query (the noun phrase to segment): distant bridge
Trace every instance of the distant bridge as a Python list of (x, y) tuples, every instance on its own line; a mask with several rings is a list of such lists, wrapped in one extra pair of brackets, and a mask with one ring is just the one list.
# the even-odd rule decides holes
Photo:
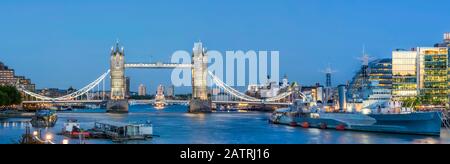
[(159, 62), (155, 63), (128, 63), (124, 64), (125, 66), (125, 68), (145, 68), (162, 69), (176, 68), (180, 68), (191, 69), (192, 68), (192, 64), (184, 64), (166, 63)]
[[(129, 104), (140, 105), (148, 104), (152, 104), (156, 102), (156, 100), (129, 100)], [(168, 104), (189, 104), (190, 101), (188, 100), (165, 100), (164, 102)]]

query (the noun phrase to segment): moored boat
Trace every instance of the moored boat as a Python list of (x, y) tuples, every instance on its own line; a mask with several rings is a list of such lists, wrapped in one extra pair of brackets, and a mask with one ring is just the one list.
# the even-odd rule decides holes
[(35, 113), (35, 116), (32, 117), (31, 123), (33, 127), (37, 128), (54, 127), (58, 119), (56, 112), (49, 110), (40, 110)]
[(119, 142), (131, 140), (144, 140), (149, 139), (153, 137), (153, 126), (151, 122), (149, 121), (144, 122), (146, 123), (127, 123), (108, 121), (98, 121), (100, 122), (95, 122), (94, 128), (90, 130), (89, 131), (93, 133), (96, 133), (96, 135), (101, 135), (105, 138), (112, 139), (113, 142)]
[(92, 137), (90, 132), (84, 131), (81, 127), (79, 121), (74, 119), (70, 119), (65, 122), (62, 130), (61, 135), (63, 135), (70, 138), (90, 138)]
[(333, 129), (340, 130), (367, 131), (368, 132), (393, 133), (406, 134), (440, 136), (441, 132), (441, 126), (442, 116), (440, 112), (416, 112), (394, 113), (375, 113), (371, 114), (355, 113), (328, 113), (308, 107), (305, 103), (299, 102), (295, 102), (294, 105), (288, 108), (278, 110), (273, 113), (270, 118), (271, 123), (288, 125), (293, 126), (297, 126), (308, 125), (307, 128)]

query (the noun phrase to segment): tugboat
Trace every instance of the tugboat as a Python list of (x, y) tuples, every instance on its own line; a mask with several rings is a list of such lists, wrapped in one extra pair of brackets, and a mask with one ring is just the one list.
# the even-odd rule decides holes
[(56, 112), (49, 110), (40, 110), (35, 113), (35, 116), (32, 117), (31, 124), (34, 128), (39, 128), (54, 127), (58, 119)]

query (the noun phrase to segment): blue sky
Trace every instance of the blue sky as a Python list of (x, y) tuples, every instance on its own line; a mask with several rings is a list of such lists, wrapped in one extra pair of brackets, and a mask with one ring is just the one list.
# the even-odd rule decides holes
[[(442, 34), (450, 29), (450, 2), (446, 0), (272, 0), (251, 1), (233, 0), (174, 0), (126, 1), (104, 0), (53, 1), (49, 0), (33, 1), (2, 0), (0, 4), (0, 60), (16, 70), (17, 74), (31, 78), (38, 88), (49, 87), (67, 88), (70, 86), (81, 87), (97, 78), (109, 67), (109, 50), (118, 37), (126, 49), (126, 60), (130, 62), (161, 61), (169, 61), (170, 55), (177, 50), (191, 50), (194, 42), (200, 39), (210, 49), (223, 51), (228, 50), (280, 50), (281, 74), (287, 74), (290, 78), (303, 84), (324, 83), (325, 77), (319, 71), (330, 63), (338, 71), (333, 78), (333, 84), (345, 83), (359, 67), (359, 63), (356, 59), (361, 53), (364, 43), (369, 54), (377, 58), (390, 57), (390, 53), (393, 49), (420, 46), (430, 46), (442, 40)], [(155, 90), (157, 84), (170, 84), (170, 70), (130, 70), (126, 73), (132, 78), (132, 90), (136, 90), (140, 82), (150, 86), (151, 90)]]

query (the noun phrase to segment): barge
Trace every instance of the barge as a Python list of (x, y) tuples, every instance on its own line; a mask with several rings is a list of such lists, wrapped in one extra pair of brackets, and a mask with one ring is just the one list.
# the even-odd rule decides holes
[(148, 121), (144, 123), (127, 123), (107, 121), (101, 121), (99, 122), (95, 122), (94, 128), (88, 131), (98, 136), (99, 135), (106, 137), (104, 138), (112, 139), (113, 142), (120, 142), (132, 140), (145, 140), (149, 139), (153, 137), (153, 128), (152, 123)]
[(94, 135), (89, 132), (82, 129), (78, 120), (73, 119), (69, 119), (64, 123), (62, 131), (59, 135), (62, 135), (66, 137), (78, 139), (83, 139), (96, 138), (94, 137), (101, 138), (99, 137)]

